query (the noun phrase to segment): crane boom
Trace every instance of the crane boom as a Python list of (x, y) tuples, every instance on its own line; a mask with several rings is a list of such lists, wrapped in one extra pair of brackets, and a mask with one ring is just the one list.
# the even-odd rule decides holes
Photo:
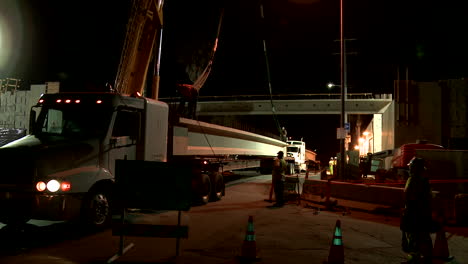
[[(153, 56), (157, 36), (161, 34), (163, 22), (163, 0), (134, 0), (132, 6), (129, 18), (127, 25), (126, 34), (114, 86), (119, 93), (126, 94), (143, 93), (143, 91), (150, 62)], [(156, 83), (153, 84), (153, 98), (157, 98), (157, 82), (158, 78), (156, 78)]]

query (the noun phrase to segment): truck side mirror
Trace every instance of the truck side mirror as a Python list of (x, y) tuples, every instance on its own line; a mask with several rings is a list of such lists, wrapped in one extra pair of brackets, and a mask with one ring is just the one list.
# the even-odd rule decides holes
[(29, 134), (33, 134), (36, 132), (34, 131), (36, 124), (36, 113), (32, 108), (30, 112), (29, 127)]

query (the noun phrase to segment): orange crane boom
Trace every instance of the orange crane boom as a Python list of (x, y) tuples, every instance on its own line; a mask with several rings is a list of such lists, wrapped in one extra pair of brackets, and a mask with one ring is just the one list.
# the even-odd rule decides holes
[(153, 57), (154, 49), (158, 48), (157, 61), (157, 69), (153, 80), (152, 95), (153, 99), (157, 99), (159, 82), (159, 65), (160, 55), (159, 42), (156, 48), (156, 37), (161, 35), (163, 26), (163, 0), (134, 0), (128, 22), (126, 34), (114, 86), (117, 92), (124, 94), (143, 94), (143, 92), (150, 62)]

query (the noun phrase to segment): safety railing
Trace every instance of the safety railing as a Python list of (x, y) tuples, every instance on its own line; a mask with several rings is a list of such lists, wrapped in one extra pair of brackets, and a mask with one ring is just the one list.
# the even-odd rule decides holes
[[(337, 93), (318, 93), (316, 94), (283, 94), (268, 96), (270, 95), (243, 95), (221, 96), (199, 96), (198, 99), (199, 102), (212, 101), (240, 101), (263, 100), (310, 100), (331, 99), (335, 100), (337, 99), (341, 99), (341, 94)], [(362, 93), (348, 93), (346, 99), (392, 99), (392, 94), (384, 94)], [(181, 99), (178, 97), (171, 97), (169, 98), (160, 98), (161, 101), (170, 102), (176, 102)]]

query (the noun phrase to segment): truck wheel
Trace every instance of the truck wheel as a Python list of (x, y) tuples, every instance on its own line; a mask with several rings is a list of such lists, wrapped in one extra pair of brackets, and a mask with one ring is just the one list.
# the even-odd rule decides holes
[(212, 187), (213, 190), (211, 194), (211, 201), (216, 201), (221, 200), (224, 193), (225, 186), (223, 178), (221, 174), (217, 172), (211, 175), (211, 180), (213, 188)]
[(108, 193), (103, 189), (97, 189), (90, 192), (88, 196), (86, 197), (83, 210), (83, 216), (85, 224), (89, 225), (96, 228), (106, 227), (110, 223), (111, 217), (111, 210), (109, 197)]
[(211, 194), (211, 187), (212, 189), (210, 177), (206, 174), (202, 174), (200, 177), (200, 181), (195, 185), (197, 186), (195, 191), (196, 195), (195, 199), (198, 200), (195, 202), (202, 204), (206, 204), (209, 202)]

